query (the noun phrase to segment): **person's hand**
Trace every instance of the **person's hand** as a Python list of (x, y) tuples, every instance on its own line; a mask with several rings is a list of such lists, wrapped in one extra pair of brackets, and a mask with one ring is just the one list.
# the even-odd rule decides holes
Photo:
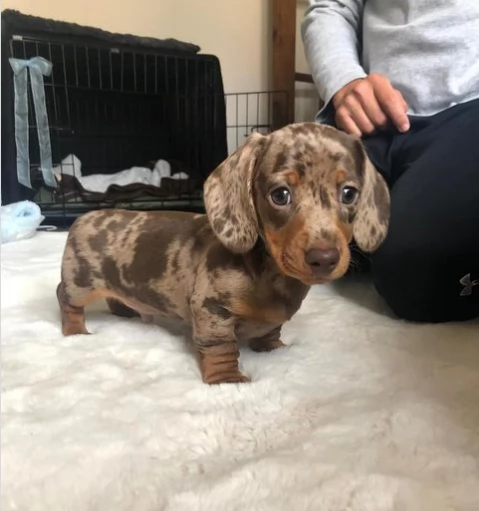
[(351, 134), (359, 136), (371, 134), (386, 127), (391, 122), (401, 133), (409, 130), (409, 121), (406, 114), (408, 107), (401, 93), (392, 86), (390, 82), (384, 75), (372, 74), (365, 78), (352, 81), (337, 92), (332, 99), (336, 112), (335, 119), (338, 127)]

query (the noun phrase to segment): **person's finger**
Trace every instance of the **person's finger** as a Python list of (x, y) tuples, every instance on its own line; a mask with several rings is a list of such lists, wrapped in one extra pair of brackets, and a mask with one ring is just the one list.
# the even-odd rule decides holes
[(409, 120), (405, 109), (404, 100), (400, 94), (389, 84), (384, 86), (378, 87), (375, 91), (378, 101), (382, 109), (391, 120), (399, 131), (404, 132), (408, 130), (410, 126)]
[(386, 126), (388, 121), (386, 114), (382, 110), (376, 98), (373, 87), (371, 86), (369, 82), (364, 81), (356, 86), (353, 93), (359, 102), (370, 121), (376, 128), (382, 128)]
[(360, 130), (353, 120), (352, 120), (347, 111), (344, 107), (339, 107), (336, 113), (335, 119), (338, 127), (348, 133), (359, 137), (363, 136)]
[(409, 108), (408, 104), (407, 103), (401, 93), (397, 90), (396, 91), (399, 96), (403, 106), (404, 112), (408, 113), (407, 112)]
[(351, 94), (347, 96), (343, 102), (343, 105), (346, 110), (348, 115), (359, 129), (362, 134), (372, 134), (375, 130), (375, 126), (366, 113), (358, 99), (356, 99), (355, 95)]

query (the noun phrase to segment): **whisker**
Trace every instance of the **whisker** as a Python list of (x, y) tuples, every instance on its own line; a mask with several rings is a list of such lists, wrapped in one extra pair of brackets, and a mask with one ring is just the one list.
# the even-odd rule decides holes
[(367, 261), (371, 261), (371, 257), (367, 254), (362, 251), (357, 247), (355, 246), (351, 246), (350, 249), (351, 253), (355, 253), (359, 255), (360, 257), (369, 260)]
[(356, 269), (360, 268), (360, 263), (352, 257), (351, 258), (349, 263), (349, 267), (353, 269)]

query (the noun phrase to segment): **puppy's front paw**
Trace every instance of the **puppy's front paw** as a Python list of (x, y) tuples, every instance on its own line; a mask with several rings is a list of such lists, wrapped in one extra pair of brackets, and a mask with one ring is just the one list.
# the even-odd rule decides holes
[[(200, 360), (200, 366), (203, 382), (209, 384), (232, 383), (243, 383), (251, 381), (247, 376), (243, 375), (239, 369), (238, 362), (239, 352), (227, 344), (225, 345), (219, 345), (209, 348), (208, 351), (201, 353)], [(225, 351), (226, 350), (233, 350), (231, 351)]]
[(239, 371), (235, 372), (229, 373), (222, 375), (223, 374), (212, 375), (207, 378), (203, 377), (203, 381), (208, 384), (236, 383), (247, 383), (252, 382), (250, 378), (244, 375)]
[(62, 325), (62, 332), (63, 336), (82, 335), (91, 335), (84, 325), (73, 323), (69, 323)]

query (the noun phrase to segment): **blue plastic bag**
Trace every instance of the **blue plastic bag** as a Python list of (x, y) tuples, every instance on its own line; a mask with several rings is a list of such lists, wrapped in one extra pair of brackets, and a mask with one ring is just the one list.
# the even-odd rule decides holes
[(26, 200), (7, 205), (1, 207), (1, 244), (30, 238), (34, 236), (39, 225), (45, 218), (41, 213), (40, 206), (30, 201)]

